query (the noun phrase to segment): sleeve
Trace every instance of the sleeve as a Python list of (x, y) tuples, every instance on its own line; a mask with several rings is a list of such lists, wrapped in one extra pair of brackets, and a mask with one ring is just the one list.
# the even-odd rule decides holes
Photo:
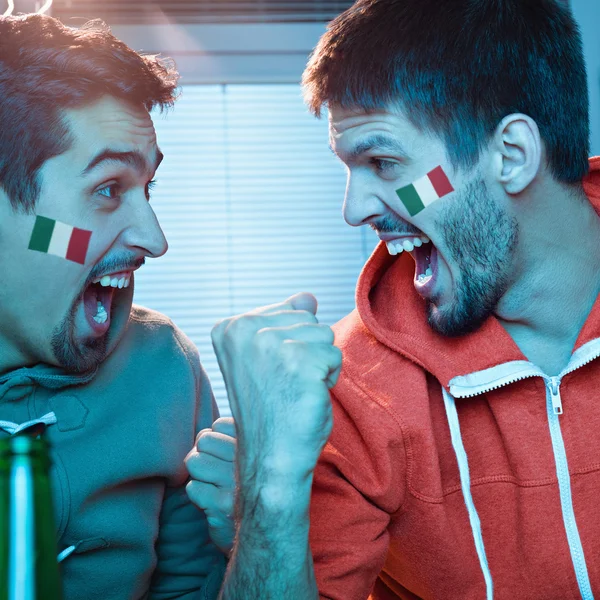
[[(399, 429), (386, 412), (358, 389), (352, 389), (348, 382), (339, 381), (332, 399), (334, 424), (331, 436), (323, 451), (314, 474), (310, 514), (311, 518), (310, 541), (318, 589), (321, 600), (367, 600), (386, 558), (389, 544), (388, 525), (392, 514), (401, 509), (405, 486), (404, 467), (406, 458)], [(338, 397), (340, 393), (353, 396), (342, 404)]]
[[(225, 557), (210, 540), (206, 515), (189, 501), (185, 488), (188, 479), (184, 479), (176, 485), (167, 485), (160, 515), (159, 535), (156, 544), (157, 563), (153, 576), (148, 598), (152, 600), (212, 600), (217, 598), (225, 572), (226, 564)], [(181, 462), (183, 467), (183, 458), (194, 444), (195, 434), (202, 429), (210, 427), (219, 414), (207, 376), (200, 364), (195, 346), (192, 350), (184, 347), (194, 373), (196, 393), (195, 403), (196, 407), (195, 432), (183, 450)]]

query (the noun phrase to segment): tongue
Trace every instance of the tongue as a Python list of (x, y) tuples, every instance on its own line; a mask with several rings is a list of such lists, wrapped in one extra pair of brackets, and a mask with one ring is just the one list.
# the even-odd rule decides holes
[(112, 300), (115, 288), (109, 287), (100, 287), (96, 285), (89, 285), (84, 292), (83, 300), (86, 314), (91, 320), (98, 312), (98, 302), (101, 302), (109, 316), (111, 310)]
[(90, 285), (85, 289), (83, 298), (86, 315), (89, 317), (95, 316), (97, 312), (98, 292), (96, 286)]
[(414, 251), (415, 265), (415, 279), (420, 275), (425, 274), (426, 270), (430, 265), (430, 259), (432, 251), (432, 243), (428, 243), (423, 245), (420, 247), (415, 247)]

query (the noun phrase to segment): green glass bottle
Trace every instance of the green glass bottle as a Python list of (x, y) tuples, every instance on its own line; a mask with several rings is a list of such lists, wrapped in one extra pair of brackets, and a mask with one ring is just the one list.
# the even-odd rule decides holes
[(0, 440), (0, 600), (61, 600), (62, 596), (57, 555), (57, 547), (49, 472), (50, 462), (48, 444), (44, 438), (27, 435), (16, 435)]

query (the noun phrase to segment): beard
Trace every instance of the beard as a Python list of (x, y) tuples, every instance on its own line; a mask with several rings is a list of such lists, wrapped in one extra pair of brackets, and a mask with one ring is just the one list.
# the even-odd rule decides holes
[(108, 333), (99, 338), (77, 341), (75, 334), (75, 315), (82, 298), (77, 298), (73, 303), (69, 311), (63, 320), (54, 330), (51, 339), (51, 346), (55, 357), (60, 365), (65, 371), (73, 373), (82, 373), (96, 368), (107, 356), (108, 344), (107, 339)]
[(428, 323), (433, 330), (445, 336), (461, 336), (477, 330), (494, 312), (500, 300), (509, 287), (510, 269), (518, 240), (518, 223), (503, 210), (489, 194), (484, 179), (478, 178), (468, 183), (452, 202), (446, 206), (436, 224), (438, 231), (444, 232), (446, 246), (450, 257), (459, 268), (460, 274), (456, 279), (453, 300), (444, 307), (436, 307), (435, 299), (427, 301)]

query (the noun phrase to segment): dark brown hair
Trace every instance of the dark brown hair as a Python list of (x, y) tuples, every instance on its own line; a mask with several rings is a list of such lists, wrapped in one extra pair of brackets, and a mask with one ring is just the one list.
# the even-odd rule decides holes
[(38, 178), (39, 169), (45, 161), (68, 150), (72, 141), (63, 118), (63, 110), (84, 106), (108, 94), (149, 110), (157, 106), (163, 109), (172, 105), (176, 97), (177, 74), (170, 62), (157, 57), (140, 55), (113, 36), (107, 26), (99, 21), (92, 21), (79, 28), (67, 27), (55, 18), (37, 14), (0, 18), (0, 184), (8, 196), (14, 209), (32, 212), (40, 192)]
[(414, 124), (437, 135), (444, 140), (450, 158), (455, 166), (472, 167), (502, 118), (512, 113), (525, 113), (537, 122), (545, 147), (550, 169), (556, 179), (568, 183), (580, 182), (588, 169), (589, 137), (588, 88), (580, 33), (566, 2), (562, 0), (358, 0), (352, 7), (332, 21), (312, 55), (303, 77), (306, 102), (317, 116), (323, 105), (332, 104), (369, 111), (398, 103)]

